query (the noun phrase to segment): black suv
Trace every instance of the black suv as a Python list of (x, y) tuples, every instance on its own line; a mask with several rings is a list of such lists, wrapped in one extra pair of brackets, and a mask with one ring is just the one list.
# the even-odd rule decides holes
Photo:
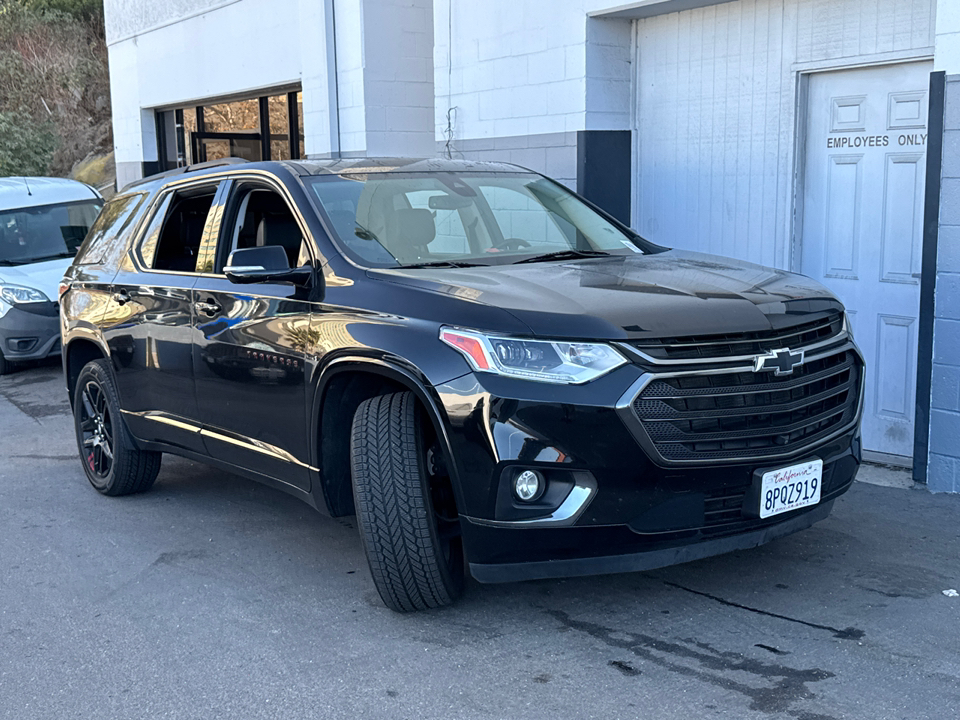
[(742, 262), (654, 246), (567, 188), (538, 174), (510, 165), (437, 160), (359, 160), (219, 164), (146, 179), (109, 200), (61, 285), (62, 356), (83, 467), (94, 488), (109, 496), (147, 490), (157, 476), (162, 451), (195, 458), (283, 489), (333, 516), (356, 515), (375, 585), (387, 606), (402, 611), (446, 605), (461, 593), (465, 570), (482, 583), (648, 569), (760, 544), (811, 525), (829, 515), (834, 499), (849, 488), (859, 467), (864, 365), (839, 301), (821, 286), (802, 276)]

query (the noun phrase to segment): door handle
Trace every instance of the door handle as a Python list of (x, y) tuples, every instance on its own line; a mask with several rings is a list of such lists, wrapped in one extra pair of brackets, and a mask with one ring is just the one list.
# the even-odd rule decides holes
[(112, 299), (117, 303), (122, 306), (131, 300), (130, 296), (126, 290), (121, 290), (112, 294)]
[(218, 314), (222, 308), (217, 304), (213, 302), (205, 302), (199, 301), (193, 304), (198, 313), (200, 313), (211, 316)]

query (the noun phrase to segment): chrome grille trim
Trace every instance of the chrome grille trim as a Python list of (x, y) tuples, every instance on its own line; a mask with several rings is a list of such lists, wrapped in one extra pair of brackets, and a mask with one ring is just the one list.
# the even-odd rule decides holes
[[(785, 376), (783, 382), (772, 382), (748, 386), (727, 385), (708, 388), (691, 388), (685, 392), (661, 393), (648, 397), (640, 397), (650, 387), (662, 390), (671, 387), (664, 383), (660, 389), (656, 385), (657, 381), (670, 378), (753, 373), (752, 365), (717, 367), (695, 370), (682, 370), (644, 373), (621, 397), (617, 404), (618, 414), (653, 461), (660, 466), (712, 465), (774, 460), (805, 454), (813, 447), (830, 441), (855, 427), (860, 420), (864, 401), (864, 368), (862, 355), (851, 339), (845, 337), (845, 342), (822, 352), (807, 355), (805, 365), (851, 352), (853, 359), (802, 377)], [(793, 412), (792, 406), (808, 407), (845, 392), (856, 392), (856, 404), (850, 421), (812, 434), (781, 452), (771, 452), (769, 447), (760, 449), (721, 450), (697, 457), (666, 457), (657, 444), (676, 443), (680, 441), (651, 436), (636, 408), (636, 403), (666, 399), (687, 399), (710, 395), (732, 397), (770, 393), (782, 393), (830, 378), (847, 371), (857, 372), (856, 385), (852, 385), (851, 378), (838, 385), (795, 401), (750, 407), (692, 411), (685, 417), (683, 412), (675, 410), (676, 416), (669, 412), (660, 418), (646, 417), (646, 424), (659, 423), (669, 424), (671, 420), (695, 421), (703, 419), (737, 417), (736, 413), (743, 412), (742, 417), (780, 412)], [(822, 410), (814, 419), (804, 418), (798, 424), (802, 427), (813, 425), (850, 410), (850, 399), (845, 399), (836, 406)], [(758, 432), (749, 428), (736, 436), (727, 431), (718, 434), (730, 441), (755, 436)], [(761, 428), (768, 436), (791, 431), (789, 427)], [(714, 438), (698, 438), (687, 442), (712, 442)]]
[[(788, 332), (795, 328), (785, 328), (784, 332), (769, 339), (708, 341), (688, 344), (700, 346), (742, 344), (746, 342), (758, 344), (758, 351), (749, 354), (708, 356), (693, 358), (675, 358), (657, 357), (642, 349), (645, 341), (622, 341), (615, 344), (629, 355), (639, 359), (646, 364), (657, 366), (683, 366), (741, 362), (752, 362), (756, 355), (769, 350), (784, 348), (789, 346), (777, 343), (778, 339), (792, 336), (797, 333)], [(846, 315), (842, 313), (840, 330), (831, 336), (810, 344), (789, 345), (790, 350), (803, 350), (808, 354), (852, 338), (848, 328)], [(759, 346), (763, 346), (762, 351)]]

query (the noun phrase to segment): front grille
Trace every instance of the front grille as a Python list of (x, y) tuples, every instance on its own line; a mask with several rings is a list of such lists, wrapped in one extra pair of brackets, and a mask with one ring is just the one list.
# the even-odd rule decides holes
[[(705, 513), (702, 534), (712, 536), (740, 532), (784, 519), (783, 516), (774, 516), (765, 520), (750, 514), (744, 503), (751, 485), (742, 485), (737, 487), (725, 488), (707, 493), (705, 500)], [(857, 462), (848, 455), (845, 459), (825, 464), (821, 480), (822, 487), (821, 498), (828, 498), (841, 487), (844, 481), (852, 482), (853, 474), (848, 464)], [(791, 513), (810, 511), (813, 507), (808, 507)]]
[(761, 354), (778, 349), (787, 348), (796, 349), (827, 340), (840, 334), (843, 327), (843, 318), (840, 312), (832, 312), (816, 320), (779, 329), (722, 335), (691, 336), (645, 340), (633, 342), (632, 346), (654, 360), (690, 360), (724, 358)]
[(736, 489), (726, 489), (707, 494), (705, 501), (705, 516), (704, 525), (708, 527), (740, 521), (743, 516), (742, 511), (745, 495), (750, 487), (746, 486)]
[(854, 422), (858, 406), (862, 368), (860, 360), (852, 349), (843, 349), (837, 353), (804, 363), (791, 374), (778, 377), (771, 372), (736, 371), (716, 373), (688, 373), (671, 377), (659, 377), (650, 382), (634, 400), (633, 409), (654, 449), (665, 460), (683, 462), (729, 460), (787, 455), (801, 450)]

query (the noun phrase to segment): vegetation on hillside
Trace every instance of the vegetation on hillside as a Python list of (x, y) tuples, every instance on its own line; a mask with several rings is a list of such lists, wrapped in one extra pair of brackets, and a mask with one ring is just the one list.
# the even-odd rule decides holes
[(0, 0), (0, 174), (67, 175), (77, 163), (92, 154), (109, 152), (112, 146), (108, 66), (103, 23), (102, 0)]

